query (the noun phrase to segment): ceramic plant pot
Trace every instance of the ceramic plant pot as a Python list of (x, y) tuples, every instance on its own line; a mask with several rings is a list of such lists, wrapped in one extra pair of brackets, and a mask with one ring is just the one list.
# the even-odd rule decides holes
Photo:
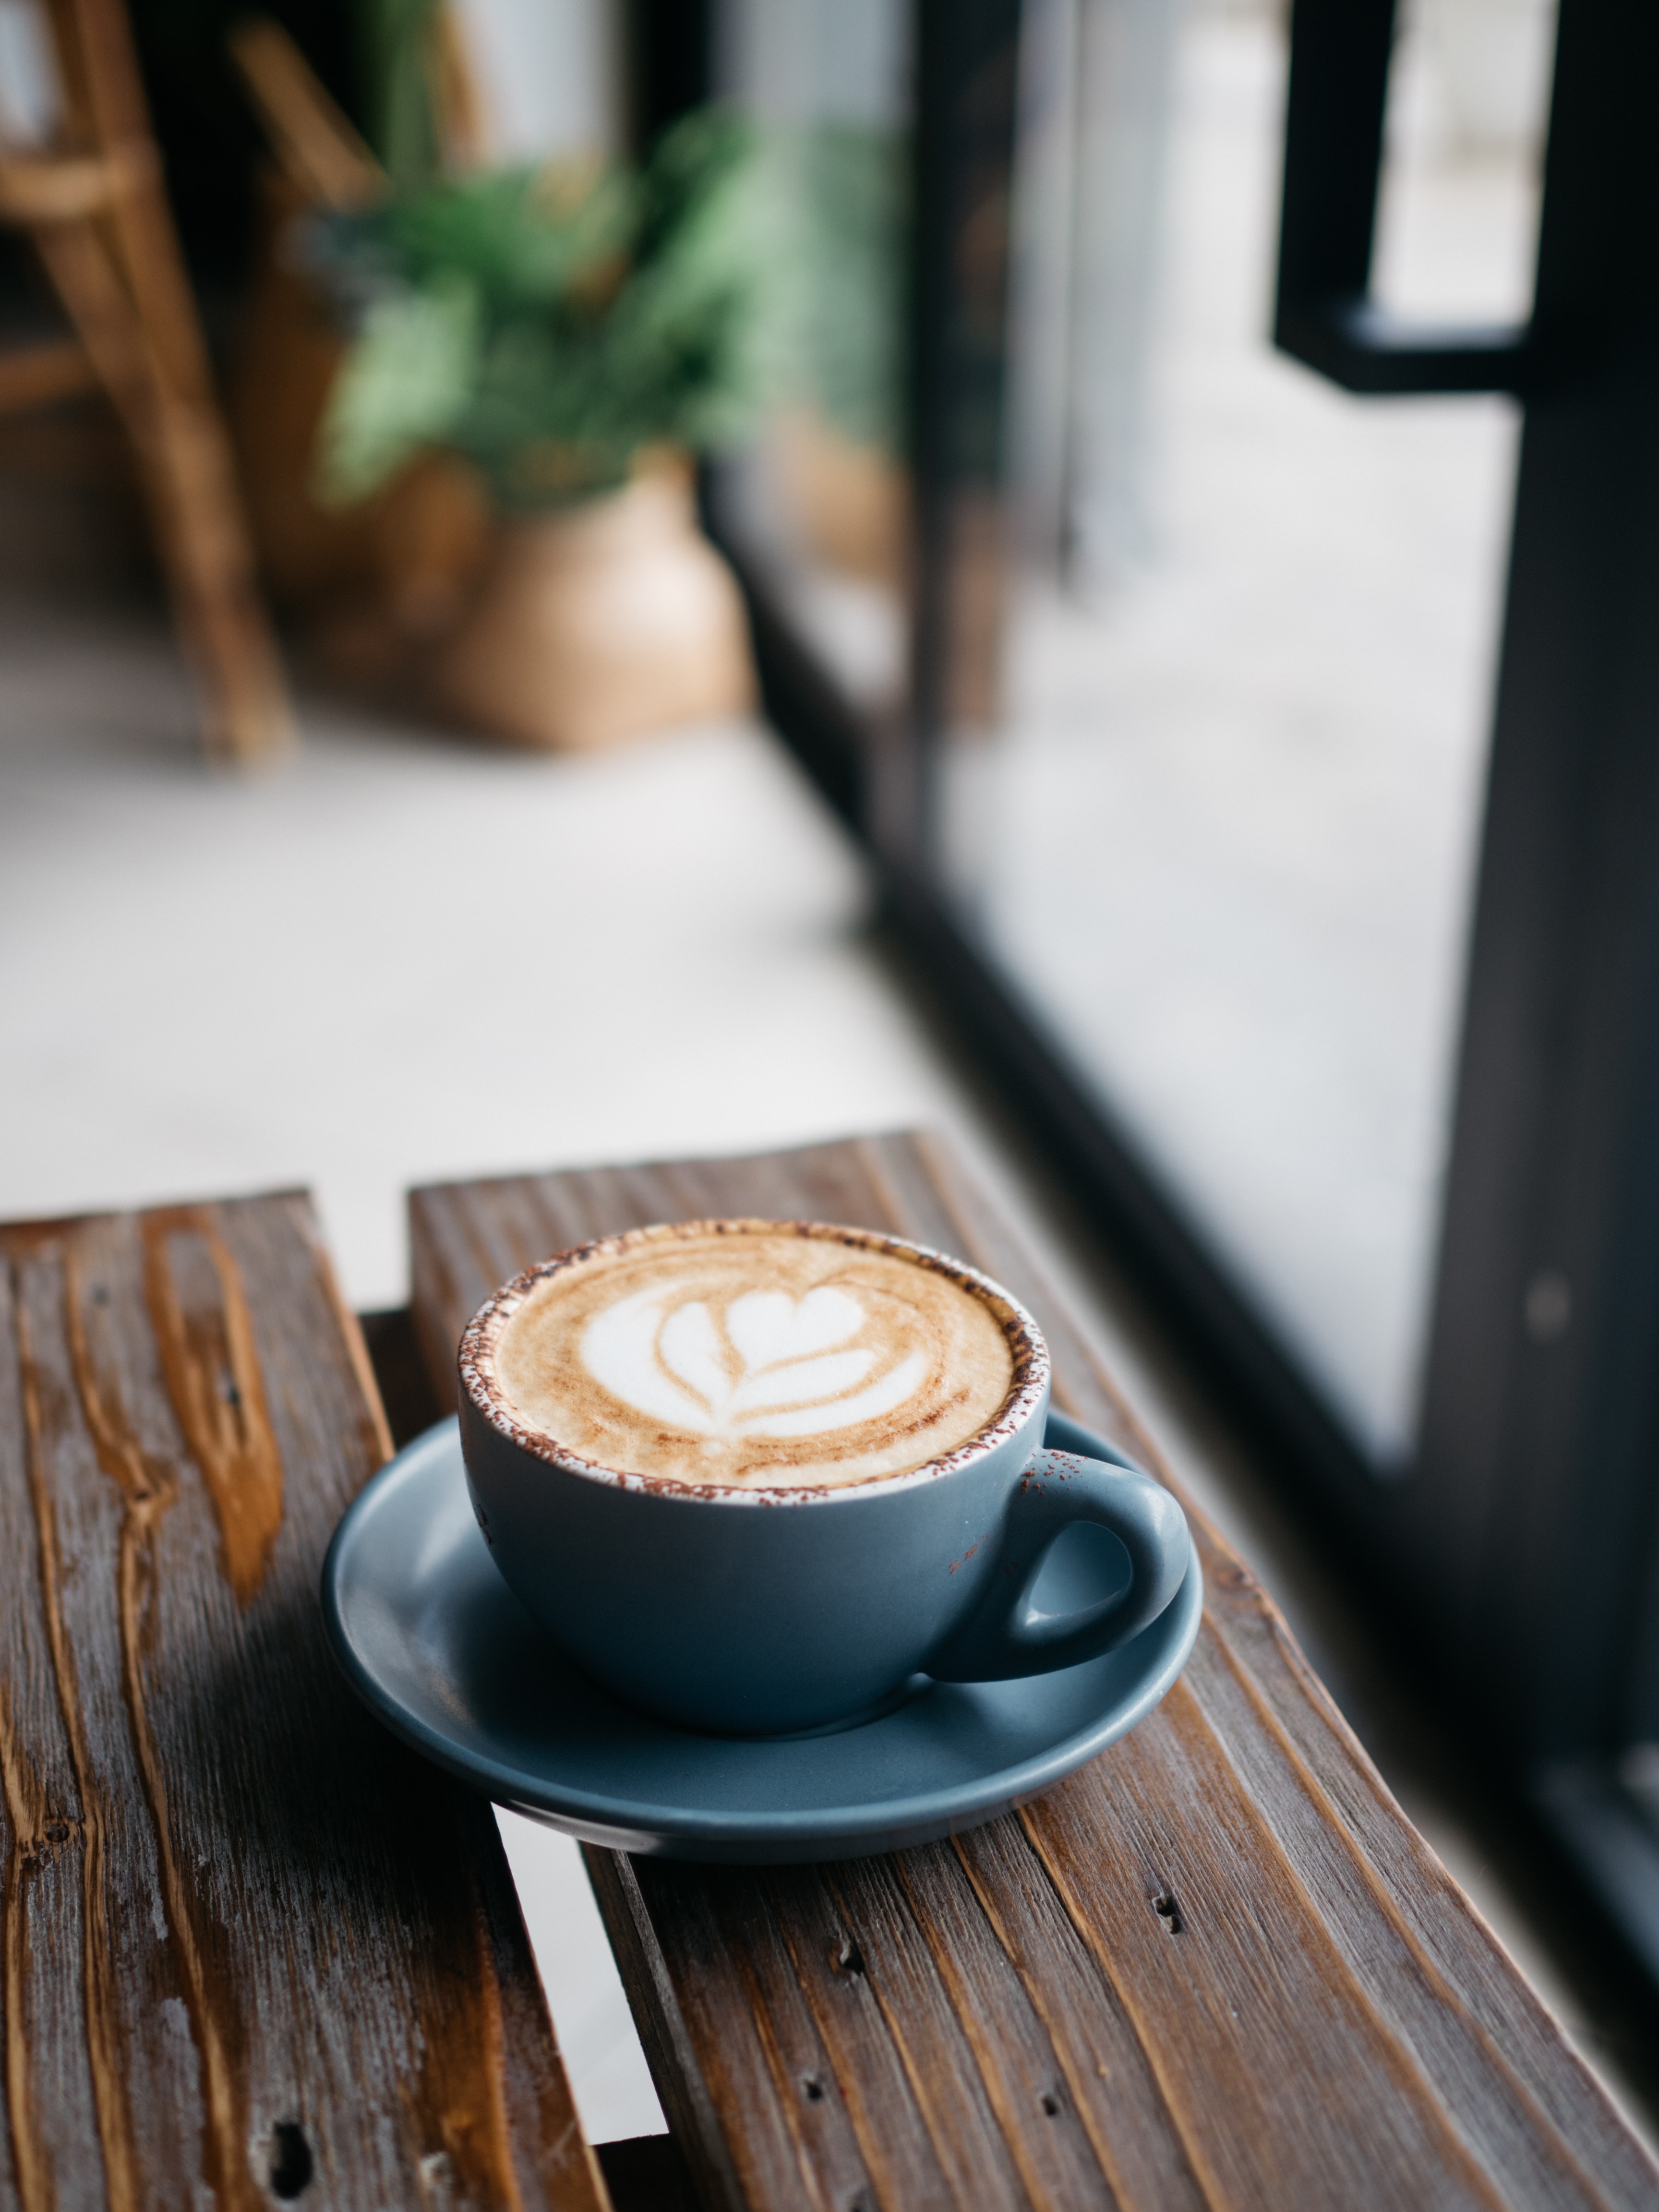
[(675, 724), (744, 711), (754, 703), (755, 682), (744, 609), (733, 578), (696, 523), (690, 484), (677, 477), (653, 475), (579, 507), (503, 524), (469, 610), (436, 651), (430, 672), (436, 705), (478, 730), (534, 746), (589, 750)]

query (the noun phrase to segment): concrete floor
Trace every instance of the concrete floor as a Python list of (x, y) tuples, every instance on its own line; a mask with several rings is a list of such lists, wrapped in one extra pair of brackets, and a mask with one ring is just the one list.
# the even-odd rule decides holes
[[(0, 1215), (7, 1218), (306, 1182), (316, 1191), (349, 1295), (360, 1308), (399, 1304), (406, 1292), (402, 1192), (413, 1181), (494, 1170), (754, 1148), (921, 1121), (949, 1129), (992, 1186), (1018, 1206), (1187, 1483), (1273, 1589), (1416, 1818), (1618, 2094), (1620, 2063), (1508, 1881), (1503, 1856), (1392, 1718), (1362, 1645), (1296, 1532), (1103, 1255), (1074, 1234), (1066, 1202), (907, 997), (866, 921), (867, 890), (857, 860), (777, 745), (753, 725), (690, 731), (588, 762), (520, 757), (306, 700), (304, 750), (288, 769), (246, 781), (208, 773), (195, 751), (189, 692), (159, 610), (27, 586), (0, 558)], [(654, 2131), (663, 2123), (574, 1845), (507, 1815), (501, 1825), (585, 2124), (598, 2142)]]

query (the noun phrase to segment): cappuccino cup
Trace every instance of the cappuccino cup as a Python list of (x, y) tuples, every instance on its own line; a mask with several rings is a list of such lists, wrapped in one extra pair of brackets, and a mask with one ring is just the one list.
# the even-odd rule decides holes
[[(464, 1333), (459, 1355), (461, 1439), (473, 1509), (498, 1569), (515, 1596), (579, 1666), (623, 1700), (674, 1723), (716, 1734), (771, 1736), (848, 1724), (904, 1694), (919, 1676), (957, 1683), (1007, 1679), (1081, 1663), (1130, 1640), (1166, 1608), (1186, 1576), (1190, 1545), (1182, 1511), (1168, 1492), (1134, 1468), (1043, 1449), (1050, 1359), (1036, 1324), (1008, 1293), (965, 1263), (890, 1235), (819, 1223), (735, 1219), (660, 1224), (584, 1245), (527, 1270), (488, 1299)], [(1121, 1547), (1118, 1587), (1077, 1613), (1046, 1614), (1030, 1593), (1055, 1538), (1078, 1522), (1105, 1528)]]

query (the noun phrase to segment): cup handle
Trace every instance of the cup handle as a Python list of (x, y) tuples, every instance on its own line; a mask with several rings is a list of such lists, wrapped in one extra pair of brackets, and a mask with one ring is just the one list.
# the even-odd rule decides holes
[[(1165, 1610), (1182, 1585), (1190, 1564), (1190, 1540), (1182, 1510), (1170, 1492), (1136, 1468), (1046, 1449), (1033, 1455), (1014, 1495), (986, 1595), (975, 1612), (924, 1664), (925, 1672), (943, 1681), (1008, 1680), (1064, 1668), (1096, 1657), (1131, 1640)], [(1094, 1606), (1060, 1616), (1030, 1615), (1029, 1595), (1048, 1551), (1065, 1528), (1079, 1522), (1103, 1526), (1121, 1540), (1128, 1554), (1133, 1575), (1127, 1589)]]

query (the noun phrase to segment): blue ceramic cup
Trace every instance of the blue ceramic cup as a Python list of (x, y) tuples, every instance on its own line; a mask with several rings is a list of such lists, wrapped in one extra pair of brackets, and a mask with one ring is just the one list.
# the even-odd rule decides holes
[[(497, 1382), (495, 1354), (503, 1328), (543, 1275), (668, 1231), (645, 1230), (560, 1255), (507, 1284), (475, 1316), (459, 1346), (460, 1430), (471, 1501), (497, 1566), (515, 1596), (587, 1674), (633, 1705), (694, 1729), (747, 1736), (786, 1734), (842, 1723), (884, 1706), (919, 1674), (959, 1683), (1028, 1675), (1087, 1661), (1133, 1638), (1171, 1602), (1188, 1568), (1189, 1535), (1175, 1498), (1138, 1470), (1041, 1449), (1051, 1381), (1048, 1352), (1033, 1320), (1006, 1291), (966, 1264), (897, 1238), (842, 1228), (749, 1223), (725, 1226), (827, 1235), (945, 1273), (986, 1303), (1005, 1333), (1013, 1358), (1013, 1385), (999, 1414), (962, 1446), (910, 1472), (830, 1487), (696, 1487), (601, 1467), (525, 1423)], [(1051, 1545), (1079, 1522), (1106, 1528), (1122, 1547), (1117, 1587), (1081, 1612), (1053, 1617), (1035, 1610), (1030, 1595)]]

